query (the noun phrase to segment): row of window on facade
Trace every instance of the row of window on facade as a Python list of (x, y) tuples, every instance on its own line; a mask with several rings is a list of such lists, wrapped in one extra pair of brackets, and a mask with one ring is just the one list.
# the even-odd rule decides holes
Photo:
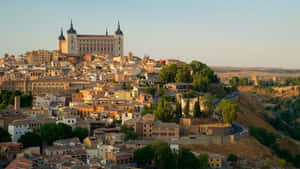
[(113, 48), (80, 48), (80, 50), (85, 51), (113, 51)]
[(79, 40), (80, 43), (112, 43), (115, 41), (113, 40)]

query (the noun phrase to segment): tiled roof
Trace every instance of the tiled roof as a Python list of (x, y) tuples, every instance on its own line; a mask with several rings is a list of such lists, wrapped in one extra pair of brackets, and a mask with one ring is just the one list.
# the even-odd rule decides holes
[(30, 160), (15, 160), (11, 162), (6, 168), (7, 169), (28, 169), (32, 168), (33, 164), (31, 163), (34, 163)]

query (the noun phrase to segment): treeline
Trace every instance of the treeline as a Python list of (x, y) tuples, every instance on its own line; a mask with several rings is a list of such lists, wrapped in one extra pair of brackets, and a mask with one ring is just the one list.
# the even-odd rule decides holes
[(15, 96), (20, 96), (21, 106), (22, 107), (32, 107), (33, 99), (33, 97), (30, 93), (29, 95), (23, 94), (19, 91), (14, 91), (0, 90), (0, 109), (4, 109), (9, 105), (14, 105), (14, 100)]
[(300, 85), (300, 77), (289, 77), (285, 79), (284, 79), (282, 83), (280, 84), (284, 86), (289, 86)]
[(278, 117), (277, 115), (276, 118), (269, 118), (267, 119), (270, 124), (276, 129), (282, 132), (286, 135), (290, 136), (295, 139), (299, 141), (300, 141), (300, 124), (297, 120), (300, 116), (300, 111), (299, 113), (300, 107), (300, 99), (298, 96), (295, 100), (289, 99), (271, 98), (268, 102), (276, 105), (272, 107), (266, 107), (266, 110), (270, 110), (278, 113)]
[[(279, 82), (274, 82), (273, 79), (261, 80), (257, 80), (257, 86), (264, 87), (268, 87), (275, 86), (279, 87), (284, 86), (291, 86), (300, 85), (300, 77), (288, 77)], [(237, 76), (233, 77), (229, 80), (230, 85), (235, 87), (240, 86), (246, 86), (253, 85), (253, 82), (251, 81), (246, 77), (235, 77)]]
[(134, 153), (134, 160), (138, 166), (138, 167), (145, 168), (153, 168), (153, 165), (155, 168), (164, 169), (204, 169), (208, 168), (208, 155), (206, 154), (201, 154), (198, 156), (191, 152), (187, 149), (181, 149), (177, 151), (170, 148), (169, 144), (165, 142), (160, 140), (156, 140), (153, 145), (147, 146), (137, 150)]
[(254, 84), (250, 81), (249, 80), (247, 77), (231, 77), (233, 78), (229, 80), (229, 82), (231, 86), (237, 88), (239, 86), (245, 86), (252, 85)]
[[(163, 95), (159, 101), (158, 104), (153, 104), (149, 106), (145, 105), (142, 110), (142, 115), (151, 114), (155, 115), (155, 119), (160, 120), (164, 122), (179, 122), (179, 118), (180, 118), (184, 115), (189, 116), (191, 112), (192, 114), (190, 115), (197, 118), (202, 117), (209, 117), (213, 112), (215, 108), (215, 104), (213, 102), (214, 96), (210, 95), (211, 94), (206, 94), (204, 97), (205, 100), (203, 104), (205, 111), (201, 111), (200, 108), (200, 103), (199, 98), (195, 103), (192, 111), (190, 111), (190, 102), (187, 98), (187, 102), (183, 109), (181, 103), (174, 98), (170, 96), (166, 95)], [(176, 105), (175, 108), (172, 107), (172, 103)]]
[(52, 145), (53, 142), (60, 139), (66, 139), (76, 137), (78, 137), (81, 141), (88, 136), (89, 133), (87, 128), (80, 127), (78, 126), (73, 130), (72, 131), (72, 127), (66, 124), (62, 123), (57, 123), (59, 124), (53, 123), (44, 123), (40, 128), (39, 132), (28, 132), (23, 135), (19, 138), (18, 142), (22, 143), (24, 148), (28, 147), (37, 146), (42, 146), (43, 143), (46, 143), (48, 145)]
[(161, 71), (160, 72), (159, 76), (161, 83), (166, 84), (166, 83), (177, 82), (192, 83), (193, 87), (194, 90), (199, 91), (206, 92), (210, 84), (214, 83), (218, 83), (220, 82), (218, 78), (215, 74), (213, 70), (208, 67), (207, 65), (202, 63), (198, 61), (193, 61), (189, 64), (183, 64), (179, 65), (173, 64), (163, 67)]
[(269, 132), (263, 128), (260, 128), (250, 127), (250, 135), (254, 137), (262, 144), (272, 149), (272, 150), (278, 157), (283, 159), (293, 164), (294, 166), (299, 167), (300, 167), (300, 154), (298, 154), (295, 156), (294, 157), (291, 153), (288, 149), (281, 149), (279, 145), (275, 142), (279, 139), (280, 139), (280, 136), (273, 134), (275, 133)]
[[(231, 123), (237, 119), (237, 114), (240, 110), (239, 106), (238, 106), (237, 102), (231, 99), (224, 99), (219, 103), (217, 107), (214, 102), (215, 97), (208, 93), (203, 96), (203, 101), (202, 105), (204, 110), (201, 111), (199, 97), (195, 103), (192, 112), (190, 109), (190, 99), (188, 98), (184, 107), (182, 108), (180, 101), (173, 100), (170, 96), (166, 95), (162, 96), (157, 105), (153, 104), (149, 106), (145, 105), (142, 110), (141, 114), (143, 115), (150, 114), (154, 114), (155, 120), (160, 120), (164, 122), (179, 122), (179, 118), (183, 117), (183, 115), (187, 116), (191, 116), (195, 118), (202, 118), (202, 117), (206, 118), (212, 115), (216, 108), (218, 109), (222, 116), (225, 123)], [(174, 109), (172, 106), (172, 104), (176, 105)]]
[(290, 125), (280, 117), (276, 117), (275, 119), (268, 119), (269, 123), (277, 130), (281, 131), (286, 135), (290, 136), (295, 139), (299, 141), (300, 141), (300, 124), (296, 122), (295, 123), (293, 126)]

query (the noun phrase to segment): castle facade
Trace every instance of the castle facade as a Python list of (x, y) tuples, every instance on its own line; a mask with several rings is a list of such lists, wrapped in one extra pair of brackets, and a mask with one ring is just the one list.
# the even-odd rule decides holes
[(70, 28), (67, 30), (66, 35), (65, 37), (61, 28), (61, 33), (59, 37), (58, 38), (58, 52), (70, 56), (82, 56), (95, 54), (100, 55), (107, 55), (115, 57), (123, 57), (124, 45), (124, 37), (123, 32), (122, 32), (120, 27), (120, 23), (118, 23), (117, 29), (113, 35), (109, 35), (106, 29), (106, 35), (99, 35), (81, 34), (77, 34), (77, 32), (74, 28), (71, 20)]

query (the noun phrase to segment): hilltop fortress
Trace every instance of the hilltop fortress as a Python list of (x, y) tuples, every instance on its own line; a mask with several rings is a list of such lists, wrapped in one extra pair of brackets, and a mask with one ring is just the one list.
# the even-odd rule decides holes
[(63, 31), (61, 28), (61, 33), (59, 37), (58, 38), (57, 48), (59, 53), (69, 56), (82, 56), (94, 54), (101, 55), (107, 55), (115, 57), (123, 57), (124, 45), (124, 36), (122, 31), (120, 27), (120, 23), (118, 22), (117, 30), (115, 31), (114, 35), (109, 35), (107, 29), (105, 35), (99, 35), (81, 34), (77, 34), (77, 32), (74, 28), (72, 21), (71, 20), (70, 27), (66, 32), (66, 36), (64, 36)]

